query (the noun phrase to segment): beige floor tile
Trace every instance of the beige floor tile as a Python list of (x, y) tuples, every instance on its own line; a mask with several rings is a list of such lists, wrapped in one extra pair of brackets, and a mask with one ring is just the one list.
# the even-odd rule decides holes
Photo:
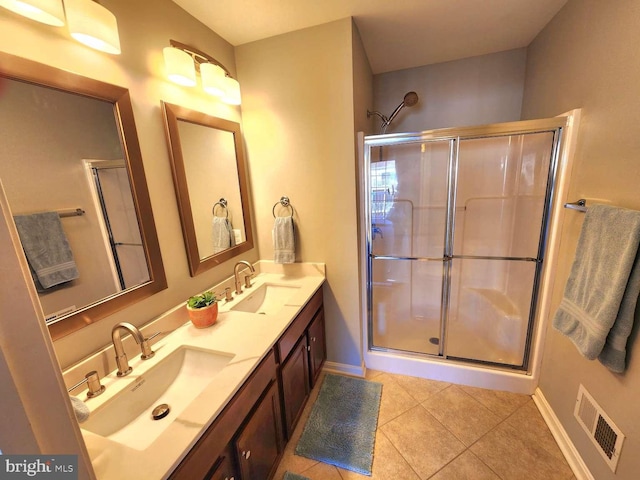
[(500, 423), (501, 419), (490, 411), (483, 405), (457, 386), (453, 385), (427, 399), (422, 404), (430, 413), (467, 446), (471, 445), (494, 427)]
[(389, 480), (393, 479), (404, 480), (420, 480), (420, 477), (415, 473), (407, 462), (393, 445), (382, 431), (378, 430), (376, 434), (374, 453), (374, 458), (371, 477), (359, 474), (348, 470), (340, 469), (339, 470), (343, 480), (362, 480), (366, 479), (377, 480)]
[(398, 384), (402, 387), (415, 399), (419, 402), (421, 402), (427, 399), (434, 394), (439, 392), (448, 387), (450, 383), (439, 381), (401, 375), (394, 375), (393, 377)]
[(365, 373), (365, 374), (364, 378), (368, 380), (372, 380), (376, 377), (383, 374), (385, 372), (383, 372), (376, 370), (367, 369)]
[(523, 438), (533, 443), (558, 459), (564, 461), (564, 456), (536, 406), (532, 399), (520, 408), (509, 418), (505, 422), (513, 427), (518, 432), (523, 433)]
[(460, 454), (465, 448), (461, 442), (441, 424), (421, 405), (417, 405), (398, 417), (380, 427), (382, 431), (419, 476), (423, 480), (428, 478)]
[(525, 404), (531, 397), (527, 395), (513, 393), (466, 386), (459, 387), (485, 406), (493, 413), (503, 419), (509, 416), (521, 406)]
[(470, 451), (467, 450), (446, 466), (435, 475), (428, 480), (502, 480), (497, 475)]
[[(335, 466), (326, 464), (320, 462), (308, 469), (301, 472), (297, 472), (290, 470), (293, 473), (297, 473), (306, 477), (312, 480), (343, 480), (338, 470)], [(276, 479), (279, 477), (273, 477)]]
[(531, 404), (526, 404), (512, 416), (482, 438), (470, 448), (473, 453), (486, 464), (504, 480), (565, 480), (571, 477), (572, 473), (548, 430), (539, 424), (539, 412), (531, 410)]
[(378, 427), (392, 420), (418, 404), (418, 402), (403, 388), (397, 383), (392, 375), (384, 373), (376, 377), (372, 380), (383, 384), (378, 423)]

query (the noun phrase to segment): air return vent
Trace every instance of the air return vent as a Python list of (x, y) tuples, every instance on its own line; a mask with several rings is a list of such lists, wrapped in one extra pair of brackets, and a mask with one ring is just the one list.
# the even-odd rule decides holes
[(611, 420), (582, 385), (580, 385), (574, 413), (574, 415), (613, 472), (615, 472), (625, 436)]

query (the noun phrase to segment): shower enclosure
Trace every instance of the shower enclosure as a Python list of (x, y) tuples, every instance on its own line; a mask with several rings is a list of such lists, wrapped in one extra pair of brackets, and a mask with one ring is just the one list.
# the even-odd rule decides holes
[(518, 122), (480, 127), (438, 130), (419, 133), (366, 136), (364, 140), (364, 210), (366, 229), (366, 288), (368, 349), (402, 355), (436, 357), (526, 371), (538, 299), (561, 136), (566, 118)]

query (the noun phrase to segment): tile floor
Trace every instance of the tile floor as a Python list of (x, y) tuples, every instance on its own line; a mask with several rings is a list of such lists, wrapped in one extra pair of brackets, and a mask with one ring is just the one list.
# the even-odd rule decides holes
[(318, 392), (322, 379), (317, 384), (281, 460), (273, 480), (281, 480), (286, 471), (303, 475), (313, 480), (542, 480), (576, 480), (530, 396), (456, 385), (442, 382), (380, 372), (368, 371), (366, 378), (383, 384), (381, 403), (376, 437), (372, 477), (359, 474), (295, 455), (294, 451)]

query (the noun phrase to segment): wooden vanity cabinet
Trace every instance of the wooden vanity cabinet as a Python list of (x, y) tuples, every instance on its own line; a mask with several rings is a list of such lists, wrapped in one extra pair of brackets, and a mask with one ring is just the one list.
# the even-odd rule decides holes
[(326, 356), (322, 289), (319, 289), (288, 328), (275, 346), (280, 359), (280, 371), (283, 412), (283, 420), (286, 438), (290, 438), (308, 398), (311, 389), (314, 385)]
[[(268, 476), (243, 476), (241, 460), (236, 456), (238, 441), (243, 433), (253, 429), (260, 437), (260, 443), (266, 445), (275, 445), (278, 454), (274, 457), (270, 449), (267, 454), (257, 453), (257, 459), (269, 458), (275, 469), (283, 448), (282, 423), (279, 402), (275, 402), (277, 408), (273, 408), (273, 398), (279, 401), (279, 392), (274, 351), (271, 350), (229, 403), (179, 465), (169, 478), (173, 480), (225, 479), (223, 469), (231, 475), (228, 480), (267, 480)], [(266, 419), (270, 413), (273, 427), (265, 427), (268, 423)], [(234, 468), (240, 464), (239, 472)], [(254, 453), (260, 451), (254, 447)]]

